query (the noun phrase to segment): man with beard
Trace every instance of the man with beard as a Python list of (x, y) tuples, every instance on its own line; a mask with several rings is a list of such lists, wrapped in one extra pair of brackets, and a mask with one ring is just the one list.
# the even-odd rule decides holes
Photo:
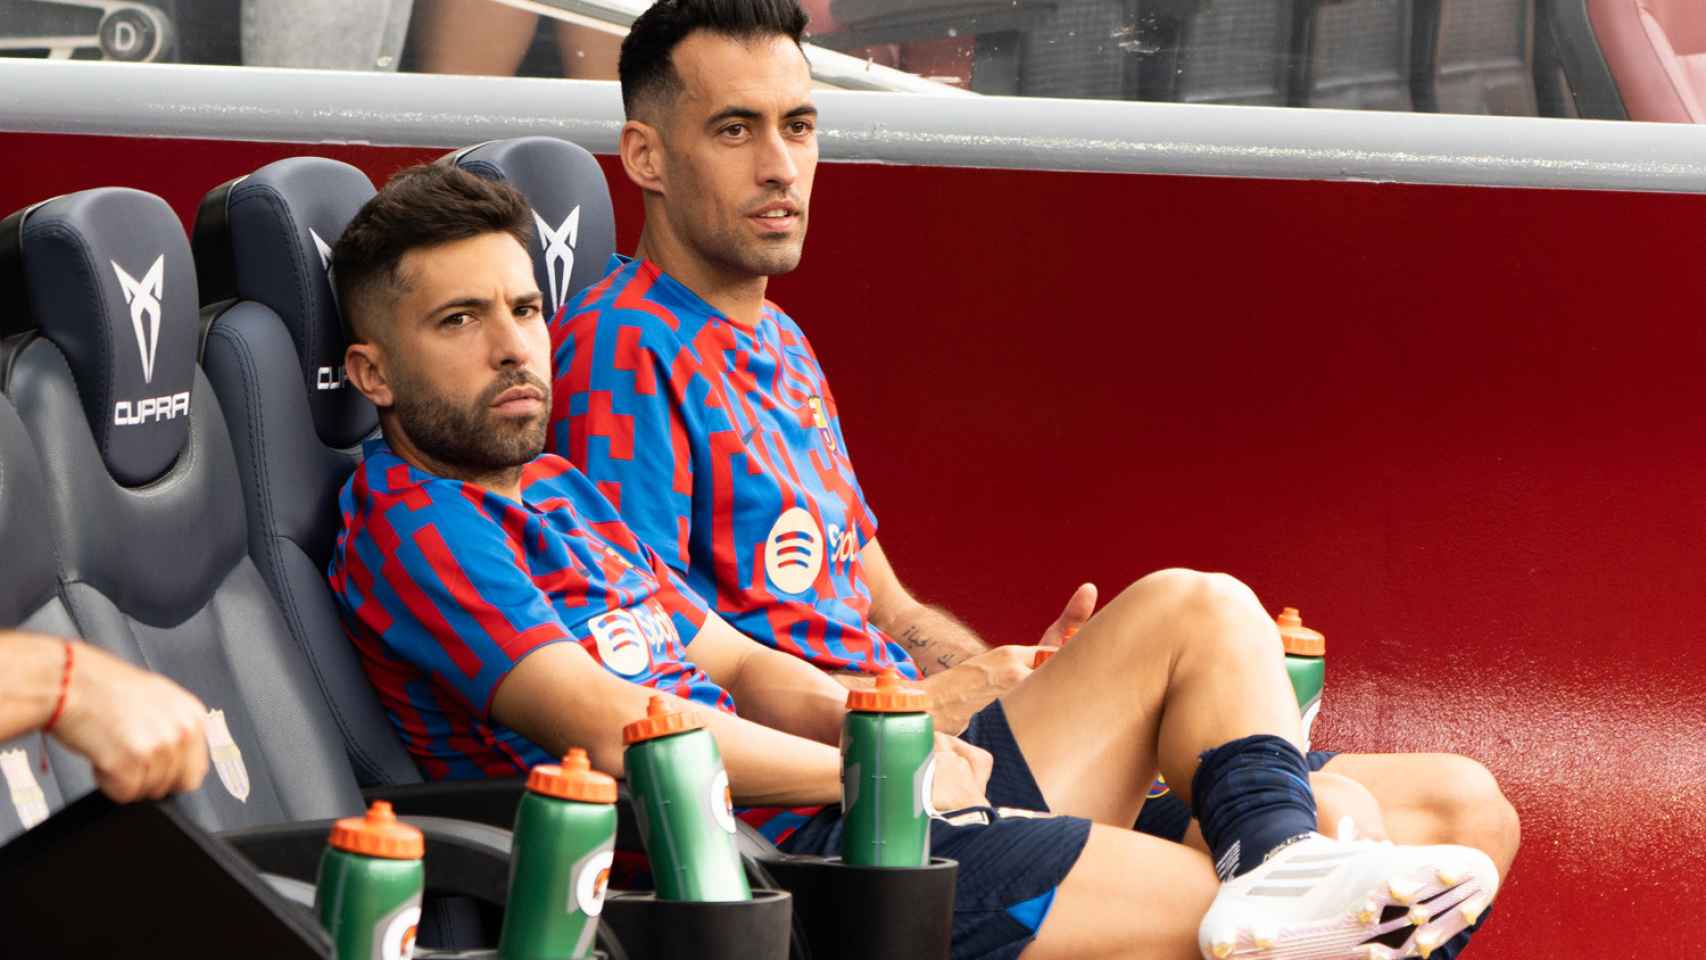
[[(1098, 726), (1112, 664), (1070, 647), (1033, 675), (1031, 646), (988, 646), (941, 608), (918, 602), (902, 585), (877, 538), (877, 521), (854, 470), (832, 392), (803, 329), (766, 296), (768, 278), (794, 270), (801, 258), (817, 161), (816, 116), (809, 70), (798, 44), (806, 19), (792, 0), (667, 0), (637, 19), (623, 47), (620, 72), (626, 115), (619, 146), (624, 171), (642, 193), (647, 218), (634, 257), (613, 260), (610, 274), (569, 303), (552, 325), (556, 354), (551, 449), (571, 459), (617, 504), (626, 523), (731, 625), (773, 648), (799, 657), (856, 686), (891, 665), (920, 681), (935, 699), (939, 729), (980, 737), (985, 724), (1012, 725), (1033, 768), (1066, 772), (1107, 754), (1121, 734)], [(1507, 870), (1519, 841), (1516, 813), (1484, 766), (1450, 755), (1314, 755), (1307, 758), (1318, 783), (1377, 800), (1392, 838), (1415, 843), (1452, 842), (1477, 846)], [(1143, 806), (1140, 828), (1173, 839), (1185, 838), (1190, 787), (1168, 778), (1176, 793)], [(1095, 591), (1086, 584), (1041, 638), (1047, 646), (1077, 627), (1094, 632)], [(1173, 583), (1187, 586), (1197, 575), (1173, 571)]]
[[(356, 215), (333, 251), (333, 275), (349, 328), (348, 381), (378, 406), (382, 431), (339, 496), (343, 524), (328, 572), (349, 635), (394, 724), (425, 775), (433, 779), (517, 776), (580, 745), (600, 770), (622, 774), (622, 725), (644, 715), (652, 694), (680, 695), (717, 739), (741, 813), (793, 854), (837, 854), (841, 835), (839, 730), (847, 693), (823, 672), (733, 630), (622, 522), (615, 508), (569, 461), (543, 452), (550, 402), (550, 339), (528, 252), (532, 212), (515, 190), (451, 167), (416, 167), (399, 174)], [(928, 803), (960, 816), (932, 820), (931, 853), (959, 861), (953, 937), (956, 960), (983, 957), (1399, 957), (1430, 949), (1478, 917), (1498, 889), (1497, 869), (1479, 850), (1334, 840), (1314, 832), (1319, 818), (1273, 624), (1247, 589), (1228, 578), (1168, 570), (1132, 585), (1088, 625), (1047, 672), (1077, 681), (1076, 688), (1029, 684), (1016, 694), (1012, 725), (993, 713), (960, 737), (938, 736)], [(1205, 854), (1110, 824), (1131, 823), (1157, 767), (1187, 791), (1225, 881)]]

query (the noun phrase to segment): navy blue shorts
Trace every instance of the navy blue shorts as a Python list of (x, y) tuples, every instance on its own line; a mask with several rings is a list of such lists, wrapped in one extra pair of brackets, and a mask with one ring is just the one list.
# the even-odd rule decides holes
[[(1170, 791), (1158, 797), (1152, 795), (1145, 803), (1134, 826), (1137, 831), (1175, 842), (1182, 842), (1192, 819), (1191, 811), (1177, 795)], [(1337, 754), (1330, 751), (1310, 751), (1306, 757), (1310, 771), (1318, 771)]]
[[(1030, 943), (1052, 905), (1055, 892), (1081, 854), (1090, 832), (1090, 820), (1065, 816), (1030, 818), (1001, 815), (995, 807), (1047, 812), (1044, 798), (1010, 730), (998, 700), (976, 715), (960, 738), (993, 754), (993, 768), (986, 794), (993, 807), (956, 812), (931, 823), (931, 854), (959, 862), (952, 936), (952, 960), (1012, 960)], [(838, 855), (843, 821), (838, 806), (827, 807), (784, 841), (782, 850), (794, 854)]]

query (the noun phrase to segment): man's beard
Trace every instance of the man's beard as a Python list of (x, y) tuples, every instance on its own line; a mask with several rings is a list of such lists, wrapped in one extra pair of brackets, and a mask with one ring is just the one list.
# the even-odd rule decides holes
[(464, 479), (480, 478), (516, 470), (540, 456), (544, 449), (549, 416), (545, 412), (533, 420), (517, 422), (497, 417), (490, 405), (502, 391), (528, 384), (542, 391), (544, 410), (550, 410), (550, 387), (528, 371), (516, 369), (501, 375), (466, 408), (459, 407), (407, 375), (394, 385), (394, 414), (408, 438), (420, 453)]

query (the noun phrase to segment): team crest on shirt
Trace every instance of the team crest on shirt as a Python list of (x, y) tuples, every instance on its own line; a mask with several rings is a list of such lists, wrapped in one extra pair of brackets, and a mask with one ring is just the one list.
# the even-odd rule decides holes
[(230, 731), (225, 716), (221, 710), (211, 710), (205, 718), (204, 726), (210, 757), (220, 781), (230, 795), (244, 804), (250, 794), (251, 782), (241, 752)]
[(49, 814), (45, 793), (33, 774), (27, 752), (21, 748), (0, 753), (0, 772), (4, 777), (14, 806), (22, 826), (26, 831), (45, 820)]
[(813, 424), (818, 430), (828, 450), (833, 453), (837, 451), (837, 446), (826, 416), (822, 399), (815, 395), (808, 398), (808, 403), (811, 413)]
[(612, 671), (625, 677), (632, 677), (643, 673), (650, 665), (649, 639), (634, 614), (624, 608), (608, 612), (592, 619), (588, 624), (597, 646), (600, 660)]
[(816, 581), (825, 560), (825, 543), (822, 531), (811, 514), (801, 507), (792, 507), (778, 517), (766, 538), (764, 556), (765, 571), (771, 584), (783, 594), (800, 594), (809, 589)]

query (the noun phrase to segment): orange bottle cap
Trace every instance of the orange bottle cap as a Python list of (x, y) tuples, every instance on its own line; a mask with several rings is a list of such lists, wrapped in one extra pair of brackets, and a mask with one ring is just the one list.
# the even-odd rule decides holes
[(1325, 639), (1323, 634), (1302, 625), (1300, 614), (1297, 608), (1285, 607), (1276, 619), (1285, 653), (1303, 656), (1325, 656)]
[(402, 860), (420, 859), (424, 852), (423, 834), (418, 828), (397, 819), (389, 801), (374, 801), (364, 817), (353, 817), (338, 820), (331, 831), (329, 842), (332, 847), (349, 852), (379, 858)]
[(542, 764), (533, 768), (528, 777), (527, 787), (531, 792), (560, 799), (595, 804), (614, 804), (617, 799), (617, 785), (614, 777), (592, 770), (587, 752), (581, 748), (571, 748), (560, 765), (554, 764)]
[(926, 712), (930, 709), (931, 701), (928, 694), (922, 690), (902, 686), (902, 679), (896, 670), (890, 668), (882, 671), (876, 678), (875, 687), (871, 689), (850, 691), (847, 702), (848, 710), (860, 712), (897, 713)]
[(680, 699), (670, 695), (655, 695), (650, 698), (645, 718), (626, 725), (623, 729), (624, 744), (632, 744), (674, 734), (700, 729), (704, 725), (695, 714), (676, 709), (674, 703)]

